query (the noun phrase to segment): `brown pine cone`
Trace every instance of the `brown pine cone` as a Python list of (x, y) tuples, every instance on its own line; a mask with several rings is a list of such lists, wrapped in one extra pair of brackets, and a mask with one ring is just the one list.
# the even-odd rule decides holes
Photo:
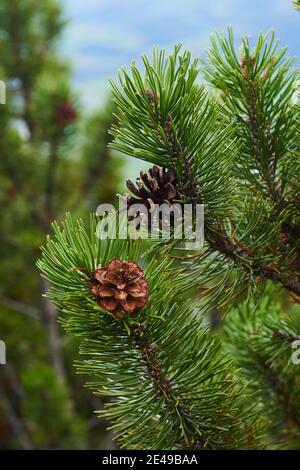
[(70, 124), (74, 122), (75, 121), (77, 117), (77, 113), (72, 103), (68, 101), (66, 101), (59, 104), (56, 110), (57, 119), (60, 124), (65, 126)]
[(175, 199), (180, 199), (180, 194), (176, 186), (177, 183), (175, 174), (172, 170), (160, 167), (154, 166), (147, 172), (140, 171), (140, 178), (137, 178), (135, 185), (131, 180), (127, 180), (126, 184), (128, 189), (135, 196), (129, 196), (127, 203), (129, 207), (134, 204), (143, 204), (150, 210), (152, 204), (161, 204), (163, 203), (172, 204)]
[[(154, 205), (166, 204), (169, 206), (180, 203), (182, 196), (177, 187), (177, 180), (175, 174), (171, 169), (155, 166), (154, 166), (147, 172), (140, 171), (140, 177), (136, 179), (136, 185), (131, 180), (127, 180), (126, 185), (132, 195), (127, 196), (127, 209), (136, 204), (143, 204), (147, 211), (148, 215), (148, 231), (151, 231), (152, 225), (150, 214), (154, 212)], [(132, 221), (141, 214), (138, 210), (135, 214), (129, 216), (127, 220)], [(163, 218), (162, 212), (159, 215), (158, 225), (160, 229), (162, 228)], [(172, 212), (170, 222), (172, 228), (174, 222), (174, 214)], [(167, 219), (165, 223), (169, 223)], [(180, 212), (177, 216), (180, 217)]]
[[(125, 181), (128, 188), (132, 195), (127, 196), (127, 207), (128, 209), (136, 204), (143, 204), (147, 211), (148, 215), (148, 231), (150, 232), (152, 228), (152, 223), (150, 215), (154, 210), (154, 205), (166, 204), (170, 206), (181, 199), (181, 195), (177, 187), (177, 182), (175, 174), (172, 170), (156, 166), (154, 166), (147, 172), (140, 171), (140, 177), (136, 179), (136, 185), (130, 180)], [(129, 216), (127, 220), (132, 221), (137, 217), (141, 215), (138, 210), (136, 213)], [(162, 227), (163, 216), (160, 212), (158, 222), (160, 230)], [(171, 227), (173, 223), (174, 215), (171, 213)], [(138, 230), (141, 226), (137, 226)]]
[(97, 269), (94, 274), (94, 280), (91, 286), (90, 290), (97, 298), (98, 305), (107, 311), (114, 314), (117, 319), (122, 319), (128, 313), (131, 315), (138, 309), (143, 307), (148, 302), (148, 282), (144, 275), (143, 270), (134, 261), (125, 261), (115, 258), (109, 262), (106, 268)]

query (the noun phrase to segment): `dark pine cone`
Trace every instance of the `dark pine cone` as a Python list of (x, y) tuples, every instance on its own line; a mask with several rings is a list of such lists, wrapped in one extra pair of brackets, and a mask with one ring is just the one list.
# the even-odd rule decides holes
[(171, 205), (175, 200), (180, 199), (180, 194), (176, 186), (177, 183), (175, 174), (172, 170), (160, 167), (154, 166), (147, 172), (140, 171), (140, 178), (137, 178), (135, 185), (131, 180), (127, 180), (126, 184), (128, 189), (135, 196), (129, 196), (127, 203), (129, 207), (134, 204), (144, 204), (150, 211), (152, 204), (161, 204), (165, 203)]
[(109, 262), (106, 268), (97, 269), (94, 274), (94, 280), (91, 286), (90, 290), (97, 298), (98, 304), (105, 310), (114, 314), (117, 319), (122, 319), (128, 313), (132, 315), (136, 310), (143, 307), (148, 302), (148, 282), (144, 275), (143, 270), (135, 262), (131, 261), (126, 262), (116, 258)]
[(72, 103), (68, 101), (67, 101), (60, 103), (57, 108), (56, 113), (58, 122), (63, 125), (68, 125), (72, 123), (76, 120), (77, 116), (77, 113)]

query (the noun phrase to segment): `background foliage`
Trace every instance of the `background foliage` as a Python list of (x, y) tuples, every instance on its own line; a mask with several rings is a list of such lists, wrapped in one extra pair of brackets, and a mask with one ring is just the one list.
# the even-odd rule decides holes
[(103, 201), (113, 201), (119, 184), (123, 163), (106, 147), (109, 140), (108, 129), (111, 125), (113, 108), (111, 101), (102, 109), (91, 114), (82, 111), (78, 96), (71, 90), (69, 65), (59, 55), (57, 49), (65, 21), (60, 3), (54, 0), (39, 2), (28, 0), (21, 2), (4, 0), (0, 7), (1, 79), (5, 80), (7, 91), (6, 105), (0, 105), (0, 202), (1, 208), (0, 281), (0, 335), (6, 342), (8, 363), (0, 370), (0, 448), (92, 448), (110, 445), (110, 436), (102, 425), (95, 426), (92, 410), (102, 408), (104, 402), (93, 397), (82, 388), (82, 380), (74, 375), (72, 366), (77, 344), (63, 334), (57, 322), (57, 310), (46, 300), (42, 300), (41, 295), (47, 287), (40, 277), (35, 265), (41, 245), (50, 229), (50, 221), (55, 217), (60, 220), (68, 207), (78, 215), (93, 211)]

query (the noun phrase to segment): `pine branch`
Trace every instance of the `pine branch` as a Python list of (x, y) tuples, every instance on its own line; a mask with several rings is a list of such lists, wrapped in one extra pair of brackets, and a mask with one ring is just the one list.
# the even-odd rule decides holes
[(203, 327), (191, 301), (184, 301), (181, 297), (182, 289), (175, 282), (176, 274), (167, 260), (162, 261), (152, 260), (145, 270), (145, 277), (149, 284), (149, 298), (147, 304), (133, 316), (110, 313), (97, 304), (91, 291), (95, 269), (106, 266), (111, 259), (121, 259), (141, 262), (138, 242), (122, 240), (102, 240), (96, 237), (97, 219), (92, 215), (88, 234), (81, 222), (75, 224), (69, 215), (61, 229), (54, 225), (55, 239), (49, 240), (38, 266), (53, 285), (47, 296), (57, 304), (62, 313), (62, 321), (66, 330), (80, 337), (81, 341), (80, 353), (88, 357), (77, 364), (78, 371), (96, 378), (87, 385), (99, 396), (112, 398), (100, 414), (110, 421), (121, 446), (132, 449), (217, 448), (242, 448), (258, 446), (261, 427), (257, 420), (255, 409), (247, 406), (248, 395), (239, 388), (233, 378), (233, 372), (229, 359), (223, 355), (216, 339), (211, 337)]
[(293, 3), (296, 9), (296, 10), (300, 10), (300, 1), (299, 0), (295, 0)]
[(223, 254), (228, 259), (233, 261), (237, 264), (241, 265), (246, 271), (254, 273), (255, 277), (260, 277), (271, 280), (278, 283), (289, 291), (299, 296), (300, 294), (300, 282), (292, 278), (287, 277), (284, 273), (278, 272), (278, 269), (274, 265), (259, 261), (255, 255), (245, 248), (244, 249), (238, 245), (231, 239), (230, 239), (226, 233), (219, 230), (219, 232), (207, 231), (206, 238), (213, 251), (218, 251)]
[(180, 46), (175, 46), (173, 54), (166, 58), (163, 50), (154, 50), (152, 64), (146, 56), (142, 56), (145, 72), (141, 74), (134, 63), (130, 72), (125, 69), (119, 74), (121, 90), (112, 82), (114, 99), (118, 108), (119, 124), (112, 127), (114, 138), (112, 147), (126, 154), (172, 170), (179, 183), (179, 189), (185, 201), (204, 203), (207, 224), (213, 220), (222, 219), (232, 212), (235, 198), (234, 193), (235, 185), (232, 175), (232, 165), (237, 149), (232, 137), (233, 129), (231, 125), (224, 125), (222, 129), (217, 124), (219, 119), (217, 107), (209, 100), (203, 86), (199, 86), (196, 81), (198, 75), (197, 60), (192, 61), (189, 50), (180, 55)]
[[(241, 376), (247, 380), (251, 377), (252, 382), (250, 386), (252, 390), (258, 390), (261, 397), (261, 404), (264, 414), (272, 421), (271, 432), (276, 441), (281, 447), (298, 448), (300, 436), (300, 424), (298, 411), (300, 395), (298, 389), (298, 367), (291, 362), (293, 350), (291, 346), (292, 342), (299, 339), (299, 328), (292, 320), (280, 315), (281, 305), (271, 302), (267, 296), (260, 303), (256, 309), (253, 304), (245, 303), (232, 311), (225, 321), (225, 341), (236, 362), (237, 366), (241, 367)], [(255, 309), (255, 313), (250, 311)]]
[(285, 212), (290, 215), (282, 225), (282, 231), (290, 235), (299, 232), (299, 226), (294, 221), (289, 211), (295, 207), (294, 191), (289, 191), (290, 177), (288, 169), (292, 158), (292, 153), (299, 150), (300, 141), (295, 130), (298, 113), (297, 109), (292, 102), (292, 97), (296, 88), (297, 72), (292, 70), (293, 60), (286, 58), (286, 49), (279, 50), (274, 33), (263, 36), (259, 35), (256, 46), (251, 51), (248, 38), (243, 38), (243, 49), (240, 58), (236, 54), (233, 42), (232, 30), (230, 28), (226, 39), (221, 33), (212, 39), (212, 47), (208, 54), (209, 60), (204, 69), (206, 77), (213, 86), (220, 90), (223, 108), (222, 113), (229, 115), (236, 123), (236, 135), (241, 144), (239, 158), (236, 164), (238, 175), (246, 184), (253, 185), (274, 203), (274, 218)]
[[(208, 99), (202, 87), (197, 86), (195, 82), (198, 73), (196, 61), (192, 63), (189, 51), (179, 56), (180, 49), (176, 46), (174, 53), (166, 59), (163, 51), (155, 51), (152, 64), (144, 57), (145, 72), (143, 76), (133, 63), (130, 74), (124, 69), (120, 75), (121, 91), (113, 84), (115, 100), (119, 110), (119, 125), (113, 127), (114, 141), (112, 145), (120, 151), (170, 169), (175, 174), (176, 190), (180, 197), (180, 203), (204, 203), (206, 243), (210, 252), (219, 252), (218, 261), (206, 262), (207, 257), (202, 254), (192, 261), (200, 262), (198, 267), (191, 264), (191, 275), (188, 282), (207, 283), (207, 279), (215, 280), (215, 285), (220, 285), (220, 274), (228, 278), (236, 271), (252, 289), (255, 282), (259, 283), (263, 280), (272, 280), (288, 290), (297, 299), (300, 292), (299, 276), (293, 266), (293, 257), (297, 258), (298, 244), (294, 202), (286, 189), (291, 153), (299, 149), (299, 140), (293, 131), (297, 114), (290, 102), (296, 74), (290, 71), (291, 61), (284, 58), (285, 50), (280, 51), (273, 35), (265, 37), (259, 36), (255, 51), (251, 53), (248, 38), (243, 39), (243, 56), (239, 61), (234, 50), (231, 29), (226, 40), (221, 34), (212, 40), (213, 46), (209, 54), (211, 63), (205, 66), (206, 76), (213, 85), (223, 92), (223, 108)], [(236, 292), (237, 284), (234, 280), (228, 291), (227, 302)], [(136, 197), (143, 199), (143, 189), (136, 191), (132, 183), (129, 187)], [(206, 268), (210, 269), (210, 275), (202, 276), (203, 260)], [(227, 126), (228, 115), (236, 125)], [(236, 230), (227, 230), (230, 225), (237, 226)]]

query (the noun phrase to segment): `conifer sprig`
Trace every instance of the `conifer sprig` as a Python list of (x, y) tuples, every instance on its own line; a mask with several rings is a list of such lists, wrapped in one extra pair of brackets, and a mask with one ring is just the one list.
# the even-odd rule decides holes
[(225, 335), (225, 342), (237, 365), (240, 369), (240, 376), (242, 380), (251, 380), (249, 384), (250, 389), (259, 393), (262, 412), (272, 424), (270, 430), (273, 441), (281, 448), (298, 448), (300, 440), (300, 424), (299, 413), (300, 397), (298, 381), (299, 373), (299, 364), (293, 361), (294, 356), (300, 357), (298, 351), (300, 340), (300, 334), (299, 324), (291, 318), (282, 316), (281, 306), (266, 296), (255, 310), (252, 302), (244, 302), (239, 306), (231, 311), (226, 320), (224, 329)]
[(97, 395), (112, 398), (101, 414), (110, 420), (120, 446), (131, 449), (141, 449), (246, 448), (259, 446), (261, 426), (258, 422), (255, 408), (248, 406), (249, 398), (245, 391), (240, 389), (234, 380), (231, 362), (220, 350), (220, 345), (203, 327), (192, 300), (183, 301), (178, 282), (174, 290), (174, 279), (176, 275), (169, 262), (152, 260), (144, 271), (149, 284), (149, 301), (137, 314), (118, 320), (99, 306), (91, 294), (90, 287), (94, 270), (114, 258), (141, 263), (137, 242), (115, 240), (105, 241), (98, 239), (96, 235), (97, 218), (92, 215), (89, 232), (85, 229), (82, 222), (74, 223), (69, 215), (62, 227), (54, 225), (55, 237), (49, 240), (38, 265), (53, 287), (46, 295), (59, 306), (62, 315), (62, 322), (67, 331), (79, 336), (81, 341), (80, 352), (87, 357), (77, 364), (78, 371), (94, 378), (88, 385)]
[(130, 71), (123, 69), (119, 76), (121, 89), (112, 81), (114, 98), (119, 110), (118, 114), (119, 124), (111, 128), (115, 139), (111, 145), (116, 149), (126, 154), (173, 170), (179, 183), (179, 188), (186, 200), (205, 204), (207, 225), (214, 219), (222, 219), (231, 212), (234, 205), (234, 182), (231, 169), (233, 160), (237, 150), (232, 138), (233, 129), (231, 125), (224, 125), (221, 130), (217, 125), (218, 115), (217, 108), (209, 100), (203, 86), (197, 83), (198, 69), (198, 60), (192, 61), (190, 51), (180, 52), (180, 46), (175, 46), (174, 53), (167, 58), (164, 51), (155, 49), (152, 64), (146, 56), (141, 57), (145, 68), (143, 75), (133, 62)]
[[(124, 70), (120, 77), (121, 90), (113, 83), (114, 96), (119, 110), (119, 124), (112, 129), (115, 139), (112, 145), (120, 151), (170, 169), (174, 172), (180, 193), (184, 195), (183, 201), (204, 203), (206, 251), (193, 259), (191, 265), (193, 281), (204, 282), (203, 268), (211, 267), (210, 276), (216, 286), (235, 277), (234, 272), (238, 272), (252, 293), (267, 280), (272, 280), (288, 290), (295, 299), (300, 298), (299, 276), (292, 265), (299, 255), (299, 240), (298, 200), (295, 196), (299, 182), (294, 172), (300, 141), (297, 126), (299, 111), (292, 101), (296, 85), (296, 72), (291, 68), (293, 61), (286, 57), (286, 49), (280, 50), (273, 34), (259, 36), (255, 48), (251, 50), (248, 37), (243, 39), (243, 49), (240, 58), (235, 51), (232, 32), (229, 28), (228, 37), (219, 34), (213, 38), (208, 63), (204, 65), (205, 77), (221, 94), (218, 103), (213, 103), (202, 86), (197, 85), (197, 61), (192, 62), (189, 51), (180, 56), (180, 48), (176, 47), (173, 54), (166, 59), (163, 51), (154, 51), (153, 64), (144, 56), (145, 74), (141, 74), (133, 63), (131, 73)], [(235, 279), (226, 291), (236, 294)], [(204, 254), (214, 253), (213, 262)], [(215, 292), (215, 286), (209, 285), (210, 290)]]
[(249, 39), (244, 36), (241, 54), (237, 55), (234, 45), (232, 30), (229, 28), (227, 37), (221, 34), (212, 37), (212, 46), (208, 53), (209, 60), (205, 65), (204, 72), (208, 82), (221, 92), (224, 113), (238, 124), (235, 128), (237, 138), (241, 145), (236, 169), (246, 182), (254, 185), (275, 203), (283, 202), (288, 196), (288, 185), (284, 184), (288, 178), (287, 167), (292, 151), (299, 150), (299, 139), (294, 130), (296, 118), (298, 114), (297, 109), (292, 103), (292, 98), (295, 93), (296, 87), (297, 71), (292, 68), (294, 60), (287, 57), (287, 48), (280, 50), (273, 31), (264, 36), (260, 33), (255, 47), (251, 49)]

